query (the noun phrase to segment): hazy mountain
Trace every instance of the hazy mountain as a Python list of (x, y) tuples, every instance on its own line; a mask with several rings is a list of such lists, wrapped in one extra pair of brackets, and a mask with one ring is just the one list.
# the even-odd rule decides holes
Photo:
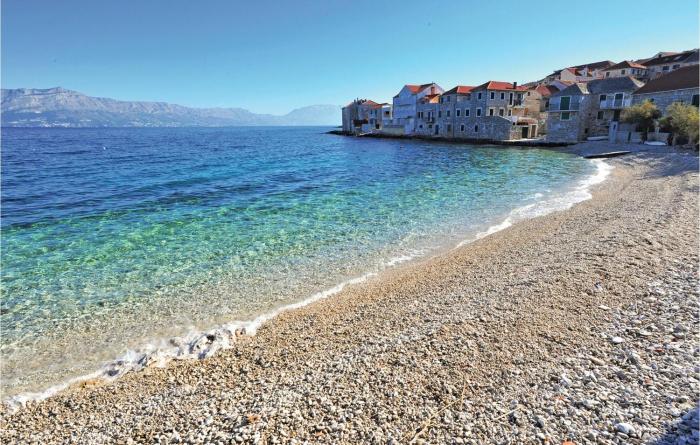
[(48, 89), (2, 89), (2, 126), (23, 127), (122, 127), (196, 126), (296, 125), (339, 125), (341, 121), (341, 107), (334, 105), (314, 105), (296, 109), (285, 115), (256, 114), (241, 108), (194, 108), (161, 102), (123, 101), (106, 98), (91, 97), (78, 92), (57, 87)]

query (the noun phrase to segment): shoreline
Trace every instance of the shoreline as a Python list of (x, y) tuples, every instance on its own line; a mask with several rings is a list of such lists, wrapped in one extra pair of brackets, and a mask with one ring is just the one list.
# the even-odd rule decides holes
[(331, 130), (324, 133), (333, 135), (351, 137), (366, 138), (420, 140), (426, 141), (461, 144), (482, 145), (493, 145), (517, 147), (548, 148), (561, 148), (576, 145), (576, 143), (566, 142), (548, 142), (544, 140), (536, 140), (532, 139), (522, 140), (507, 140), (485, 139), (457, 138), (441, 137), (437, 137), (421, 135), (408, 135), (381, 133), (369, 133), (358, 135), (340, 130)]
[(601, 160), (590, 161), (597, 167), (594, 173), (580, 181), (577, 186), (562, 196), (553, 197), (515, 208), (501, 221), (495, 222), (484, 230), (451, 245), (441, 247), (434, 251), (407, 256), (394, 257), (387, 260), (376, 270), (370, 270), (312, 294), (298, 301), (286, 304), (267, 312), (262, 313), (250, 320), (233, 320), (224, 324), (200, 331), (191, 331), (178, 337), (156, 339), (137, 348), (131, 349), (125, 354), (106, 363), (94, 371), (87, 374), (74, 377), (39, 391), (22, 392), (4, 399), (2, 403), (9, 411), (17, 411), (28, 402), (39, 402), (79, 386), (87, 382), (91, 384), (109, 384), (129, 373), (140, 372), (153, 367), (167, 367), (172, 361), (187, 360), (197, 361), (208, 358), (223, 350), (234, 348), (242, 336), (252, 337), (263, 324), (272, 321), (284, 312), (297, 310), (340, 293), (347, 287), (363, 283), (370, 279), (377, 277), (381, 280), (381, 274), (389, 269), (405, 263), (427, 261), (463, 247), (478, 240), (508, 228), (521, 221), (565, 210), (581, 202), (592, 198), (590, 189), (604, 181), (614, 168)]
[[(150, 397), (159, 398), (165, 407), (171, 402), (173, 386), (181, 389), (192, 381), (211, 386), (217, 386), (218, 377), (213, 379), (201, 376), (204, 369), (211, 369), (219, 373), (226, 369), (239, 375), (247, 376), (251, 371), (239, 372), (247, 366), (253, 369), (253, 375), (263, 374), (272, 367), (278, 380), (287, 391), (294, 391), (294, 381), (286, 382), (285, 377), (280, 374), (286, 367), (279, 364), (280, 352), (286, 349), (285, 357), (313, 373), (314, 366), (309, 366), (287, 348), (279, 346), (289, 343), (298, 343), (303, 346), (299, 354), (311, 360), (321, 360), (318, 364), (326, 379), (314, 380), (322, 388), (329, 376), (326, 368), (327, 362), (319, 358), (318, 354), (327, 354), (332, 351), (347, 353), (346, 345), (351, 351), (384, 344), (390, 339), (388, 344), (411, 348), (414, 331), (421, 331), (428, 325), (440, 325), (436, 332), (446, 325), (459, 331), (466, 320), (468, 324), (485, 316), (466, 309), (474, 302), (481, 309), (498, 309), (499, 303), (488, 298), (491, 293), (488, 286), (475, 294), (481, 296), (473, 301), (461, 296), (459, 289), (476, 286), (469, 279), (465, 282), (458, 279), (463, 273), (474, 278), (480, 273), (487, 277), (494, 272), (484, 268), (476, 258), (488, 258), (505, 273), (518, 275), (518, 271), (511, 269), (510, 258), (496, 255), (507, 251), (521, 260), (528, 254), (513, 250), (521, 244), (527, 245), (532, 232), (539, 236), (546, 236), (540, 224), (556, 229), (562, 225), (579, 223), (571, 213), (584, 213), (592, 208), (600, 213), (605, 213), (604, 199), (614, 199), (614, 188), (628, 192), (625, 181), (630, 181), (637, 170), (649, 171), (648, 160), (639, 160), (640, 155), (614, 162), (622, 168), (613, 174), (613, 182), (607, 187), (598, 187), (594, 192), (594, 199), (586, 201), (566, 211), (560, 211), (532, 219), (526, 219), (492, 236), (480, 238), (469, 244), (450, 252), (417, 264), (413, 263), (387, 270), (381, 277), (370, 277), (364, 282), (337, 291), (333, 298), (318, 301), (300, 310), (285, 311), (277, 316), (274, 323), (268, 323), (261, 326), (259, 335), (245, 339), (219, 354), (203, 361), (174, 363), (166, 368), (148, 368), (138, 374), (131, 373), (107, 385), (100, 385), (95, 382), (85, 382), (82, 389), (72, 388), (42, 402), (31, 404), (14, 414), (5, 411), (2, 415), (3, 423), (9, 422), (10, 426), (34, 419), (35, 424), (25, 424), (30, 429), (50, 431), (51, 420), (41, 415), (47, 409), (55, 409), (71, 418), (76, 416), (76, 412), (62, 405), (74, 403), (83, 404), (90, 397), (105, 401), (114, 396), (121, 403), (132, 404), (137, 402), (124, 397), (128, 392), (139, 388)], [(430, 287), (436, 283), (446, 292), (442, 296), (448, 295), (460, 305), (466, 305), (462, 311), (446, 311), (440, 302), (418, 296), (417, 289)], [(396, 330), (373, 311), (368, 312), (365, 307), (379, 308), (392, 307), (398, 312), (386, 316), (403, 328)], [(498, 360), (490, 363), (486, 354), (477, 365), (484, 368), (472, 376), (489, 375), (488, 369), (498, 364)], [(365, 336), (363, 342), (357, 343), (353, 334), (346, 331), (353, 328), (360, 329), (365, 335), (373, 331), (378, 337)], [(236, 428), (256, 431), (263, 426), (261, 421), (243, 423)], [(267, 399), (261, 394), (249, 393), (247, 397), (236, 399), (262, 403)], [(95, 425), (77, 415), (84, 432), (94, 431)], [(446, 381), (453, 381), (453, 370), (439, 367), (438, 374), (444, 375)], [(10, 432), (3, 426), (3, 436), (7, 439), (18, 439), (16, 427)], [(198, 393), (196, 389), (186, 393), (187, 398), (198, 399), (207, 395)], [(362, 362), (362, 358), (356, 358), (344, 364), (354, 369)], [(414, 371), (423, 378), (424, 371), (435, 371), (429, 366), (419, 367)], [(492, 347), (496, 346), (487, 330), (484, 341)], [(224, 384), (220, 387), (244, 391), (237, 384)], [(337, 379), (349, 372), (331, 372), (332, 379)], [(322, 429), (323, 436), (333, 437), (331, 433), (333, 429), (329, 426), (326, 431)], [(411, 305), (419, 305), (424, 311), (410, 312)], [(450, 323), (460, 315), (464, 316), (462, 323)], [(287, 372), (299, 375), (297, 368), (290, 367)], [(317, 410), (328, 413), (328, 409), (322, 403)], [(661, 159), (681, 154), (658, 154)], [(147, 419), (134, 412), (131, 419)], [(450, 390), (446, 394), (458, 396), (459, 391)], [(443, 354), (443, 360), (451, 361), (454, 357)], [(134, 435), (142, 441), (152, 436)], [(417, 336), (422, 342), (430, 335)], [(405, 376), (410, 380), (417, 377), (409, 373)], [(536, 271), (535, 263), (530, 263), (528, 267)], [(355, 438), (362, 442), (368, 439), (359, 436)], [(374, 329), (375, 325), (383, 326), (387, 329)], [(158, 425), (154, 422), (152, 430), (158, 430)], [(278, 363), (277, 366), (264, 366), (269, 363)], [(150, 415), (146, 417), (156, 422), (156, 418)], [(696, 156), (688, 162), (698, 162)], [(399, 363), (394, 365), (403, 369), (403, 364)], [(370, 320), (363, 320), (363, 315), (367, 315)], [(515, 279), (516, 287), (522, 283)], [(298, 337), (302, 333), (310, 338)], [(166, 389), (171, 396), (163, 395)], [(575, 282), (566, 285), (576, 287)], [(508, 415), (502, 421), (509, 422)], [(521, 320), (515, 319), (516, 324), (520, 324)], [(428, 323), (424, 318), (422, 314), (428, 317)], [(493, 281), (492, 286), (500, 286)], [(396, 385), (383, 385), (392, 388)], [(457, 280), (461, 286), (454, 285)], [(599, 273), (607, 272), (603, 268)], [(536, 314), (528, 315), (537, 318)]]

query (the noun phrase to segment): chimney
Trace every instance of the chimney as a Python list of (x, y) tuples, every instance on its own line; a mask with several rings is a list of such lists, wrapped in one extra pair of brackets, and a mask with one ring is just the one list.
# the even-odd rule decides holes
[(517, 89), (517, 82), (513, 82), (513, 89)]

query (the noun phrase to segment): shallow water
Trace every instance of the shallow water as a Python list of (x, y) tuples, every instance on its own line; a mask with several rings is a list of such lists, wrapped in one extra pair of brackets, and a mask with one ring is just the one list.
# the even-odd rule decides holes
[(97, 369), (102, 364), (146, 343), (235, 320), (248, 320), (368, 272), (379, 270), (399, 260), (427, 254), (511, 222), (585, 199), (587, 180), (598, 171), (596, 164), (577, 157), (548, 150), (446, 144), (418, 141), (349, 138), (325, 134), (326, 128), (150, 129), (2, 129), (2, 341), (0, 345), (3, 397), (38, 390)]

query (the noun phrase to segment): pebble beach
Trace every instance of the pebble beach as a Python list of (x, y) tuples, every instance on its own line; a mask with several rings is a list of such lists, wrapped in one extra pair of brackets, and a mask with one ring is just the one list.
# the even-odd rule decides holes
[[(300, 309), (284, 312), (261, 326), (254, 336), (240, 335), (233, 347), (201, 360), (185, 360), (126, 374), (113, 382), (85, 381), (49, 398), (14, 409), (4, 406), (0, 412), (0, 442), (48, 444), (159, 443), (248, 444), (306, 443), (429, 444), (699, 444), (700, 347), (698, 329), (698, 155), (675, 149), (638, 147), (632, 154), (605, 161), (614, 167), (607, 180), (593, 189), (593, 198), (566, 210), (524, 221), (439, 256), (394, 267), (363, 283), (350, 285), (337, 294)], [(569, 149), (580, 154), (609, 150), (607, 143), (587, 143)]]

